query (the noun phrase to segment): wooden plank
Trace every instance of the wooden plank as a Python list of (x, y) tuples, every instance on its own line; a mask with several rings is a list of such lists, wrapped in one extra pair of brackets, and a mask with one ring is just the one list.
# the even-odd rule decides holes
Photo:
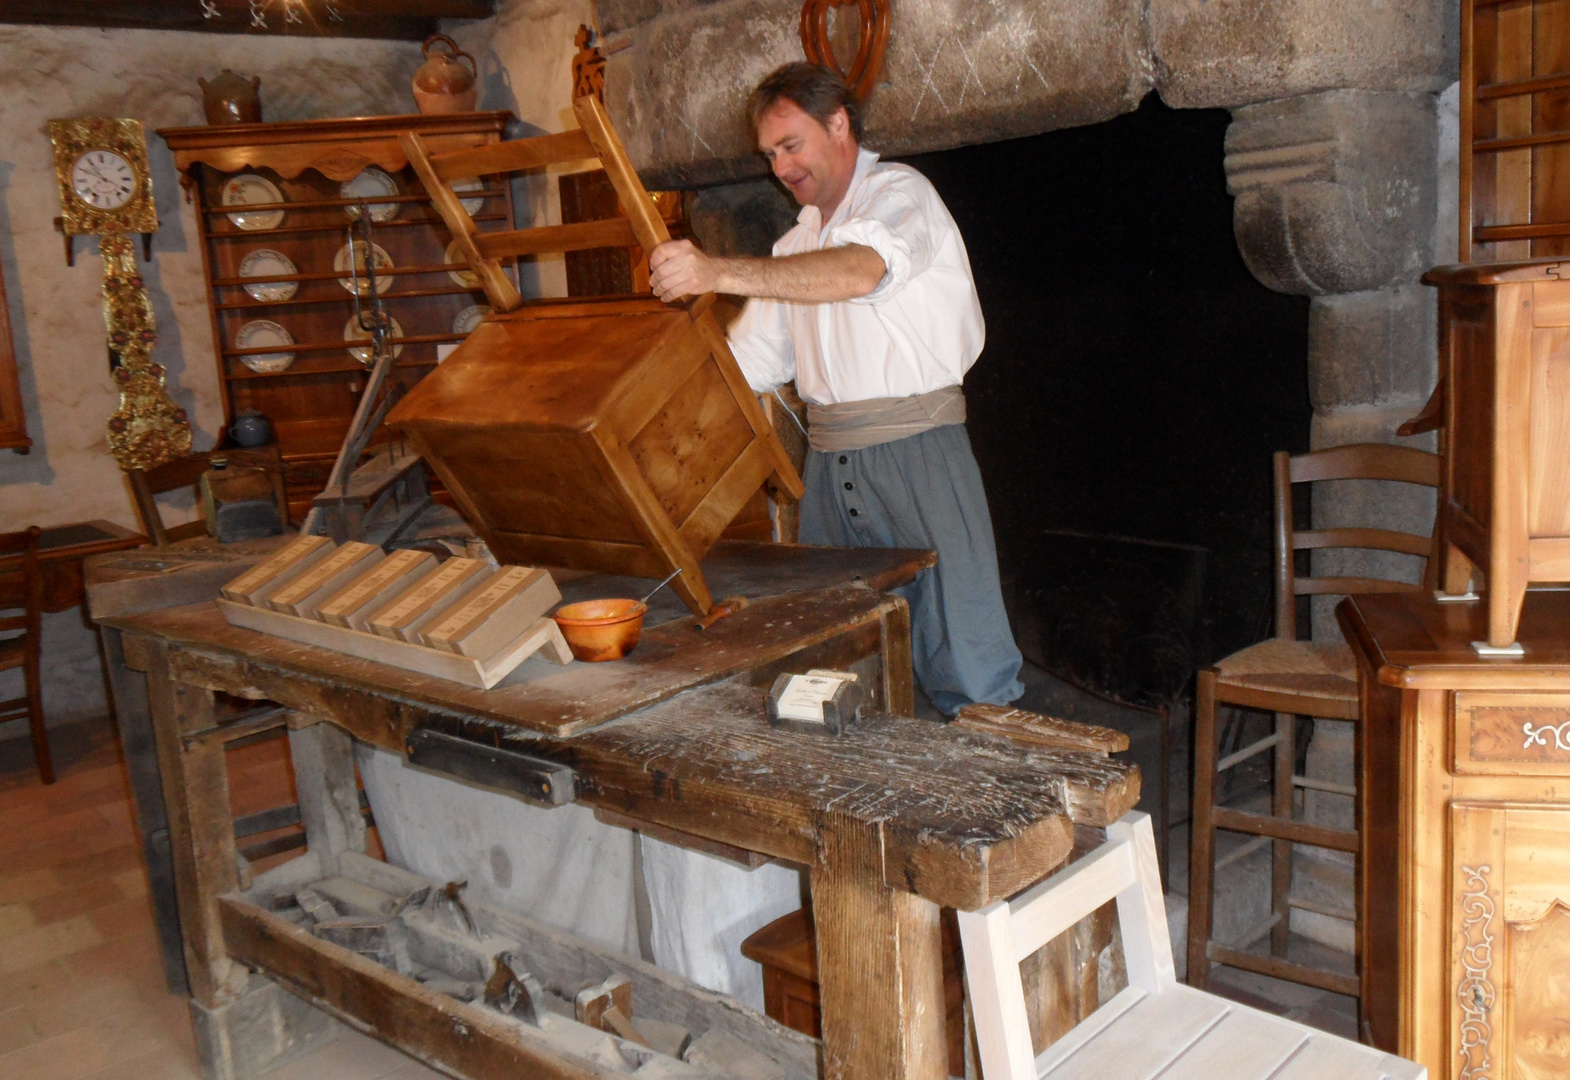
[(382, 561), (385, 557), (379, 546), (356, 541), (348, 541), (286, 583), (269, 591), (265, 598), (266, 606), (276, 612), (304, 618), (313, 618), (317, 605), (331, 597), (339, 590)]
[(448, 183), (440, 178), (431, 162), (427, 145), (423, 137), (411, 131), (399, 135), (399, 144), (430, 198), (473, 271), (477, 275), (488, 298), (497, 311), (506, 312), (517, 308), (522, 301), (521, 295), (495, 259), (489, 259), (482, 255), (476, 245), (477, 227)]
[(370, 617), (435, 569), (437, 562), (433, 554), (415, 549), (404, 549), (390, 554), (387, 559), (355, 579), (317, 608), (315, 618), (332, 625), (363, 631)]
[(771, 857), (763, 854), (619, 813), (605, 807), (597, 807), (594, 812), (596, 819), (606, 824), (642, 833), (669, 844), (691, 850), (700, 851), (751, 869), (774, 861)]
[(1237, 1008), (1204, 1034), (1163, 1076), (1164, 1080), (1213, 1080), (1217, 1077), (1226, 1077), (1230, 1080), (1270, 1080), (1277, 1075), (1277, 1070), (1309, 1041), (1312, 1035), (1297, 1024), (1248, 1008)]
[(482, 257), (492, 259), (630, 246), (635, 240), (631, 226), (625, 219), (617, 218), (576, 224), (543, 226), (533, 228), (476, 235), (475, 245)]
[(881, 624), (881, 682), (884, 710), (899, 715), (911, 715), (915, 714), (913, 663), (911, 655), (910, 613), (908, 604), (901, 598), (894, 598), (896, 602), (886, 606)]
[(249, 976), (243, 967), (233, 962), (225, 952), (217, 908), (217, 897), (238, 884), (224, 747), (220, 740), (183, 740), (181, 732), (213, 726), (213, 694), (171, 679), (163, 645), (154, 644), (156, 661), (147, 682), (168, 823), (186, 960), (186, 974), (193, 1000), (207, 1008), (217, 1007), (239, 996)]
[(309, 850), (316, 855), (322, 877), (338, 873), (338, 858), (345, 851), (365, 852), (366, 848), (366, 824), (360, 809), (352, 736), (333, 724), (322, 722), (303, 727), (291, 726), (288, 736), (300, 816)]
[(1001, 735), (1018, 741), (1049, 748), (1084, 751), (1105, 754), (1126, 751), (1129, 745), (1128, 735), (1113, 729), (1061, 719), (1012, 707), (972, 703), (962, 707), (954, 720), (954, 724), (973, 730)]
[(448, 182), (493, 174), (524, 171), (559, 164), (595, 159), (594, 147), (581, 129), (522, 139), (505, 141), (431, 156), (430, 162), (435, 174)]
[(574, 99), (573, 110), (578, 122), (617, 193), (623, 210), (627, 215), (638, 244), (646, 253), (671, 239), (669, 231), (632, 166), (624, 147), (601, 102), (591, 94)]
[(1217, 807), (1213, 813), (1215, 828), (1258, 836), (1269, 836), (1294, 842), (1349, 852), (1357, 852), (1358, 834), (1354, 831), (1331, 828)]
[(368, 1035), (395, 1033), (399, 1047), (426, 1064), (466, 1077), (526, 1076), (549, 1080), (605, 1080), (603, 1074), (564, 1056), (543, 1039), (483, 1008), (468, 1006), (356, 954), (317, 939), (312, 934), (235, 896), (223, 896), (219, 906), (226, 948), (316, 1005)]
[[(1529, 462), (1527, 468), (1530, 480), (1527, 528), (1533, 538), (1570, 538), (1570, 317), (1564, 327), (1536, 329), (1531, 333)], [(1566, 315), (1570, 316), (1570, 281), (1557, 291)], [(1559, 577), (1541, 576), (1529, 564), (1527, 577), (1537, 580), (1565, 580)], [(1551, 290), (1552, 286), (1534, 285), (1534, 295)], [(1529, 562), (1535, 563), (1539, 557), (1536, 549), (1529, 553)]]
[(825, 1080), (859, 1080), (874, 1077), (896, 1080), (945, 1080), (947, 1069), (941, 965), (941, 937), (938, 906), (925, 899), (885, 887), (881, 828), (832, 812), (820, 820), (821, 854), (811, 876), (822, 1016)]
[(542, 618), (551, 607), (560, 601), (561, 595), (550, 574), (539, 568), (510, 566), (503, 567), (484, 584), (472, 592), (467, 599), (441, 616), (421, 633), (422, 642), (432, 647), (479, 659), (488, 658), (524, 629)]
[(1118, 1018), (1113, 1026), (1085, 1044), (1054, 1068), (1053, 1080), (1105, 1080), (1111, 1076), (1131, 1080), (1152, 1080), (1194, 1044), (1205, 1030), (1239, 1007), (1229, 1002), (1185, 986), (1175, 986), (1158, 997), (1146, 996)]
[(419, 632), (425, 623), (435, 618), (481, 584), (491, 573), (489, 566), (480, 560), (461, 558), (449, 558), (436, 570), (420, 579), (381, 610), (366, 620), (367, 629), (375, 635), (394, 641), (417, 643)]

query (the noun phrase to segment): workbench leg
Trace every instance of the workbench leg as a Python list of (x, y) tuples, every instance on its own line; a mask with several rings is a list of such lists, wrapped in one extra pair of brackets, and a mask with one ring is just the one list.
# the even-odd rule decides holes
[(294, 712), (290, 715), (288, 736), (302, 823), (306, 835), (308, 851), (317, 855), (323, 876), (336, 874), (339, 854), (350, 850), (363, 853), (366, 849), (366, 824), (360, 809), (356, 778), (352, 736), (340, 727)]
[(939, 910), (936, 903), (884, 885), (881, 828), (835, 817), (821, 825), (818, 863), (811, 874), (821, 1006), (825, 1080), (943, 1080), (948, 1076)]
[(910, 612), (908, 603), (899, 597), (890, 597), (893, 603), (887, 606), (881, 618), (881, 644), (884, 700), (882, 706), (887, 712), (904, 716), (915, 716)]
[(149, 709), (146, 677), (126, 666), (121, 631), (107, 626), (98, 627), (106, 671), (114, 701), (116, 723), (132, 794), (132, 810), (148, 875), (150, 896), (167, 986), (171, 992), (183, 996), (188, 994), (168, 822), (160, 776), (156, 742)]
[(185, 946), (186, 971), (193, 1001), (209, 1009), (236, 999), (246, 984), (248, 973), (225, 954), (216, 898), (238, 886), (236, 856), (224, 745), (216, 738), (194, 734), (214, 727), (213, 692), (173, 681), (169, 673), (166, 646), (153, 645), (155, 660), (148, 673), (148, 691), (170, 833), (178, 901)]

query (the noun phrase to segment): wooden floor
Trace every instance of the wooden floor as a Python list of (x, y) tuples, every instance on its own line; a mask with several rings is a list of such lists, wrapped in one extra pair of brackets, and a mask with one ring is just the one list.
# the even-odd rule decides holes
[[(129, 795), (117, 745), (106, 722), (69, 726), (53, 736), (58, 783), (46, 788), (38, 781), (26, 738), (0, 741), (0, 1076), (9, 1080), (193, 1080), (199, 1076), (186, 1002), (165, 989), (142, 865), (130, 817)], [(270, 1073), (269, 1080), (432, 1080), (440, 1075), (370, 1038), (346, 1031), (337, 1040)], [(234, 750), (230, 759), (236, 813), (246, 813), (294, 800), (285, 742), (276, 740)]]

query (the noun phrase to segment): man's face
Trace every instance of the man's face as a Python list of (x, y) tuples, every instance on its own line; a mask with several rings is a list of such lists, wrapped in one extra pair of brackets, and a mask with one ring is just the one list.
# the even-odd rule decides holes
[(783, 99), (760, 116), (757, 129), (759, 148), (769, 161), (774, 173), (790, 190), (799, 204), (817, 206), (826, 218), (831, 215), (847, 191), (855, 169), (857, 150), (843, 108), (830, 117), (826, 127), (793, 103)]

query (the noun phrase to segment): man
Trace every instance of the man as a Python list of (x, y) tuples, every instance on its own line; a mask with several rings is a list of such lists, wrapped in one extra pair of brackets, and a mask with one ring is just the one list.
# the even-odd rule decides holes
[(914, 670), (937, 709), (951, 715), (967, 702), (1010, 703), (1024, 691), (1018, 677), (1021, 657), (1008, 628), (1000, 591), (993, 534), (981, 479), (967, 438), (961, 381), (984, 345), (984, 324), (963, 240), (937, 192), (918, 172), (862, 148), (859, 103), (840, 77), (825, 68), (798, 62), (779, 68), (760, 84), (749, 105), (760, 149), (803, 209), (770, 258), (713, 258), (683, 240), (659, 246), (650, 256), (652, 290), (666, 300), (713, 291), (752, 298), (730, 331), (731, 349), (754, 390), (765, 393), (793, 379), (808, 407), (810, 444), (799, 538), (809, 544), (936, 549), (939, 565), (900, 591), (911, 604)]

